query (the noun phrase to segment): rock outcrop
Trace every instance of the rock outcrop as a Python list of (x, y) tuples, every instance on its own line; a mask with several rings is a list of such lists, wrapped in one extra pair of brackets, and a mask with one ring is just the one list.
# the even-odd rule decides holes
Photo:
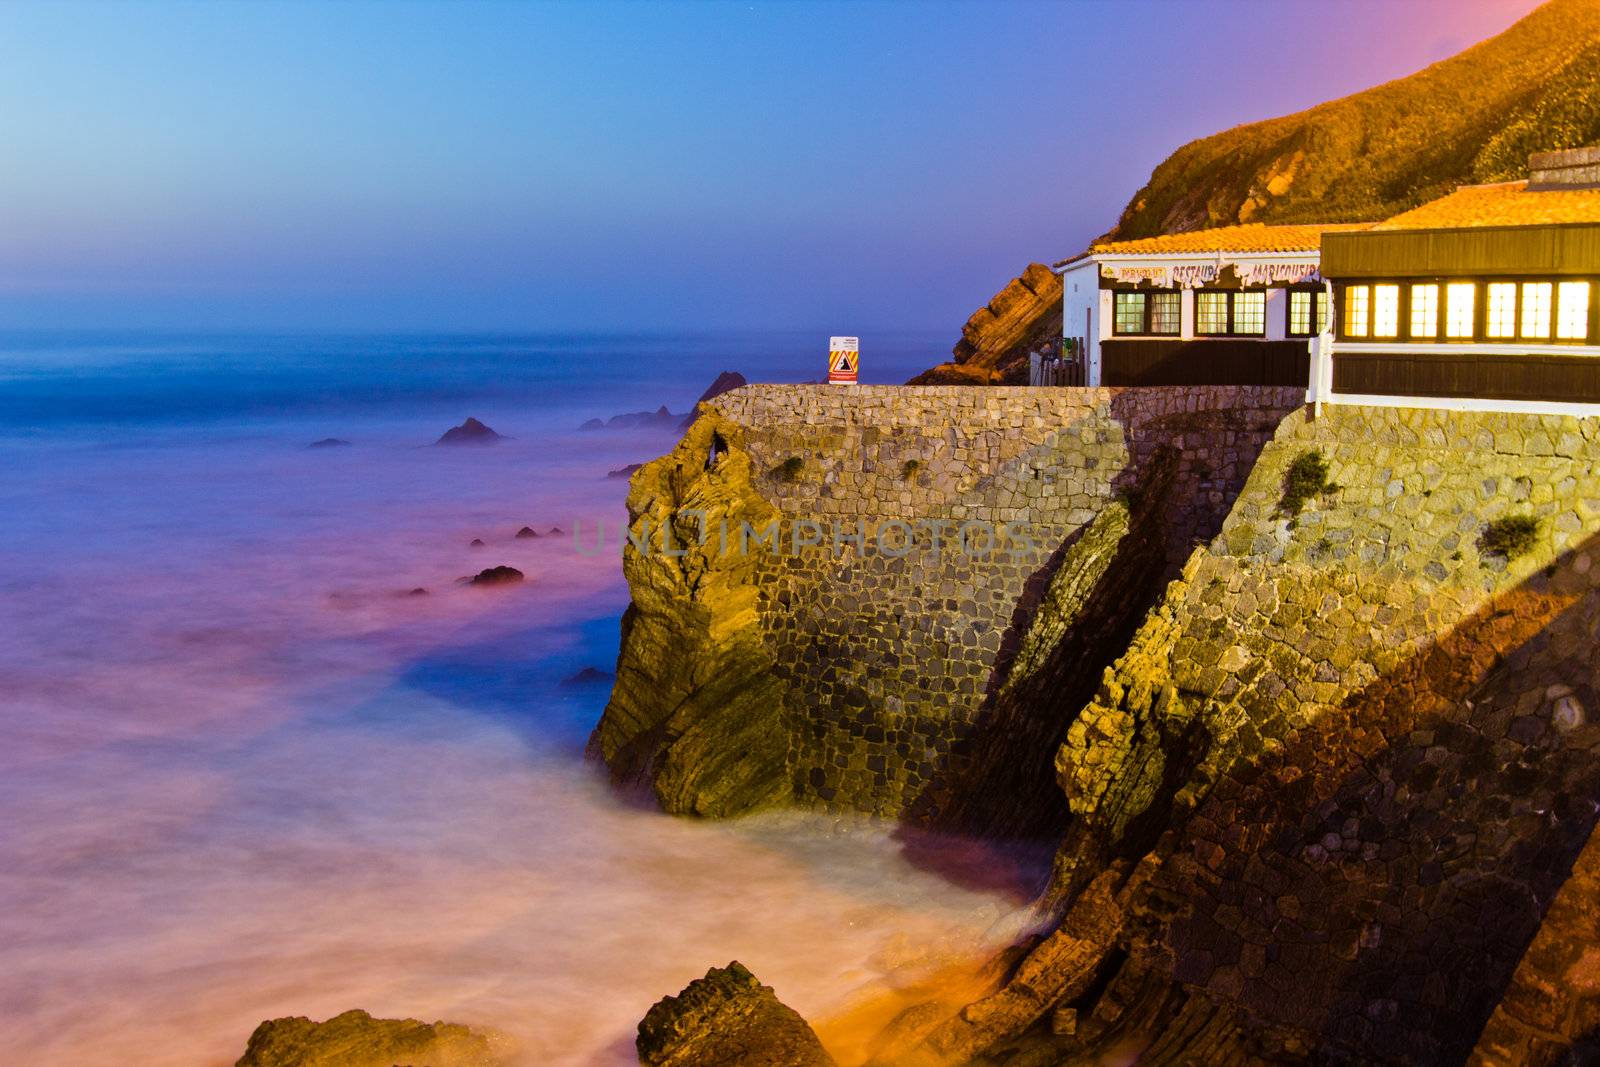
[(502, 436), (477, 419), (469, 417), (461, 424), (448, 430), (436, 441), (436, 445), (446, 445), (451, 446), (492, 444), (501, 440)]
[(698, 414), (700, 404), (732, 390), (749, 384), (743, 374), (736, 371), (722, 371), (700, 396), (681, 424), (686, 429)]
[(803, 1017), (779, 1001), (772, 987), (764, 986), (736, 960), (724, 968), (712, 968), (704, 978), (694, 980), (677, 996), (667, 996), (654, 1005), (639, 1025), (636, 1045), (641, 1064), (651, 1067), (835, 1067), (835, 1063)]
[(393, 1067), (400, 1064), (425, 1064), (429, 1067), (510, 1067), (510, 1049), (505, 1039), (455, 1024), (436, 1022), (431, 1024), (409, 1019), (377, 1019), (364, 1011), (352, 1010), (320, 1023), (304, 1017), (289, 1017), (262, 1022), (250, 1037), (246, 1051), (234, 1067)]
[(755, 489), (750, 457), (743, 449), (745, 429), (710, 410), (695, 421), (673, 453), (646, 465), (632, 477), (627, 503), (630, 524), (623, 565), (633, 599), (622, 620), (622, 646), (613, 693), (588, 745), (591, 753), (604, 761), (618, 781), (648, 780), (665, 811), (720, 817), (778, 803), (792, 795), (786, 770), (787, 732), (782, 722), (783, 687), (758, 630), (756, 571), (760, 554), (701, 534), (706, 531), (765, 529), (777, 514)]
[(500, 565), (493, 567), (487, 568), (479, 572), (470, 579), (470, 584), (477, 586), (495, 586), (513, 584), (521, 582), (526, 578), (523, 572), (508, 565)]
[(978, 384), (1027, 384), (1028, 354), (1037, 349), (1055, 350), (1061, 337), (1062, 287), (1060, 277), (1043, 264), (1033, 263), (970, 317), (964, 325), (951, 362), (937, 366), (911, 380), (911, 385)]

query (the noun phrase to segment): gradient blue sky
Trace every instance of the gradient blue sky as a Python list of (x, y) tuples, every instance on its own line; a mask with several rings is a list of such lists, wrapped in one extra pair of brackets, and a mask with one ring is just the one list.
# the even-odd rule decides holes
[(1228, 126), (1299, 109), (1415, 70), (1511, 25), (1535, 0), (1149, 0), (1049, 3), (335, 4), (36, 3), (0, 2), (0, 327), (93, 327), (331, 329), (683, 329), (688, 328), (949, 329), (1029, 260), (1062, 258), (1108, 227), (1154, 165), (1182, 142)]

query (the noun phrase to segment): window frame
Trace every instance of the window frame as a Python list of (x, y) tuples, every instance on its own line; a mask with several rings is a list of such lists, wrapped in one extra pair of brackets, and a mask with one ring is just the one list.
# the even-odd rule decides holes
[[(1182, 336), (1182, 289), (1154, 287), (1148, 288), (1120, 287), (1112, 289), (1111, 325), (1113, 337), (1145, 337), (1168, 338)], [(1170, 294), (1178, 297), (1178, 316), (1174, 330), (1158, 332), (1152, 329), (1155, 302), (1151, 297), (1159, 294)], [(1120, 327), (1117, 305), (1118, 299), (1122, 294), (1138, 295), (1144, 298), (1142, 302), (1141, 328), (1138, 332), (1124, 330)]]
[[(1260, 286), (1231, 288), (1212, 287), (1195, 288), (1195, 324), (1194, 331), (1196, 339), (1205, 339), (1239, 337), (1248, 338), (1265, 338), (1267, 331), (1267, 300), (1268, 288)], [(1222, 332), (1202, 332), (1199, 325), (1200, 318), (1199, 307), (1202, 293), (1224, 294), (1226, 313), (1226, 329)], [(1237, 318), (1236, 311), (1239, 296), (1247, 293), (1260, 294), (1262, 299), (1261, 329), (1253, 331), (1240, 331), (1236, 325)]]
[[(1326, 329), (1331, 317), (1332, 301), (1326, 289), (1321, 285), (1296, 285), (1284, 287), (1285, 323), (1285, 337), (1290, 338), (1301, 339), (1319, 336), (1324, 330), (1317, 328), (1319, 323)], [(1310, 323), (1310, 332), (1302, 332), (1294, 329), (1293, 301), (1297, 294), (1307, 295), (1310, 299), (1309, 319)], [(1320, 316), (1318, 309), (1319, 302), (1324, 304)]]
[[(1366, 277), (1335, 280), (1334, 305), (1330, 310), (1337, 340), (1343, 342), (1381, 344), (1459, 344), (1600, 347), (1600, 277), (1587, 275), (1557, 275), (1501, 276), (1488, 274), (1470, 277), (1428, 276), (1404, 277)], [(1579, 338), (1560, 338), (1560, 287), (1563, 282), (1586, 282), (1589, 287), (1586, 336)], [(1523, 334), (1524, 287), (1531, 283), (1550, 283), (1549, 336), (1540, 337)], [(1472, 331), (1470, 337), (1449, 336), (1449, 286), (1463, 284), (1473, 286)], [(1434, 336), (1417, 336), (1412, 329), (1413, 286), (1438, 285)], [(1490, 284), (1508, 284), (1513, 287), (1510, 313), (1513, 330), (1510, 336), (1488, 336)], [(1376, 336), (1376, 286), (1399, 285), (1399, 329), (1395, 337)], [(1363, 286), (1367, 291), (1367, 332), (1361, 336), (1348, 333), (1346, 317), (1349, 289)]]

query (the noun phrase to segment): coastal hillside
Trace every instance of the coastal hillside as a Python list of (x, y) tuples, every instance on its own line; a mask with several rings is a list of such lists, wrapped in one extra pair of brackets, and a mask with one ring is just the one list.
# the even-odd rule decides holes
[[(1466, 183), (1524, 178), (1530, 152), (1589, 144), (1600, 139), (1600, 0), (1551, 0), (1501, 34), (1412, 75), (1290, 115), (1236, 127), (1186, 144), (1161, 163), (1102, 240), (1120, 240), (1248, 222), (1273, 223), (1355, 221), (1386, 218)], [(1054, 332), (1050, 319), (1060, 314), (1059, 288), (1030, 304), (1028, 319), (1012, 304), (1009, 328), (988, 346), (971, 344), (973, 333), (989, 333), (993, 302), (972, 316), (949, 362), (923, 374), (919, 382), (1025, 382), (1028, 351)], [(1006, 286), (996, 300), (1014, 292), (1021, 279)]]

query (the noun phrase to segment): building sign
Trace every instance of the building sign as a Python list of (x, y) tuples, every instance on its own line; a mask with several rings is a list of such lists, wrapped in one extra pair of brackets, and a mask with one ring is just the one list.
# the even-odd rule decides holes
[(1215, 281), (1218, 274), (1218, 266), (1215, 262), (1202, 263), (1129, 265), (1125, 264), (1107, 264), (1102, 267), (1102, 276), (1121, 284), (1136, 285), (1143, 282), (1148, 282), (1157, 288), (1194, 287)]
[(1295, 262), (1279, 262), (1235, 264), (1235, 270), (1244, 286), (1263, 286), (1277, 284), (1295, 284), (1320, 280), (1318, 260)]
[(857, 384), (859, 365), (859, 337), (839, 337), (830, 337), (829, 348), (829, 369), (828, 380), (830, 384)]

